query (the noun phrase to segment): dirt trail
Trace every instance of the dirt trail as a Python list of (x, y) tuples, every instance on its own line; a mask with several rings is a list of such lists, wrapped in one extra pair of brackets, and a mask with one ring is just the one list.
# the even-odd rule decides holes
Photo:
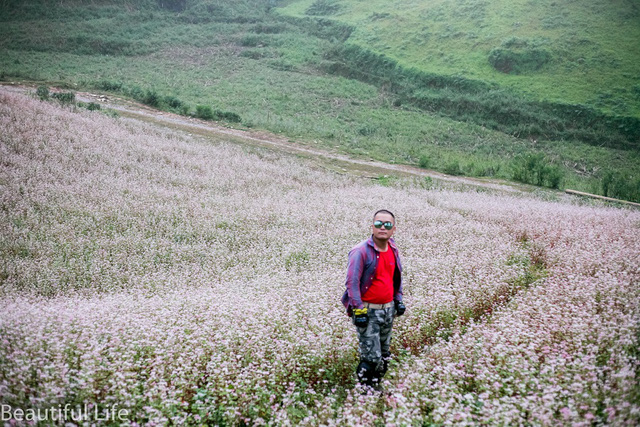
[[(96, 102), (103, 108), (115, 110), (122, 116), (179, 130), (198, 135), (212, 137), (235, 143), (264, 147), (313, 159), (322, 166), (335, 172), (355, 175), (375, 179), (387, 175), (427, 177), (452, 184), (482, 187), (511, 193), (532, 191), (527, 186), (496, 180), (452, 176), (433, 171), (407, 165), (385, 163), (373, 160), (358, 159), (338, 152), (294, 142), (281, 136), (263, 131), (247, 130), (224, 127), (214, 122), (206, 121), (157, 110), (129, 100), (109, 95), (100, 95), (87, 92), (76, 92), (76, 99), (83, 102)], [(11, 92), (24, 93), (35, 90), (32, 86), (0, 83), (0, 90)]]

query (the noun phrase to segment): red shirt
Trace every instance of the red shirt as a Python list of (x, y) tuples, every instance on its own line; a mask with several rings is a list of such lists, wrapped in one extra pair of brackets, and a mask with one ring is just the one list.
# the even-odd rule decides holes
[(363, 301), (375, 304), (385, 304), (393, 301), (394, 293), (393, 281), (396, 264), (394, 254), (390, 247), (389, 247), (386, 252), (377, 252), (378, 263), (371, 286), (362, 298)]

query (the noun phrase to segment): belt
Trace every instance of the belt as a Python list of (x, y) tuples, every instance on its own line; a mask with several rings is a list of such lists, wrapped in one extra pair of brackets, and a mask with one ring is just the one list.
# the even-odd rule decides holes
[(364, 307), (372, 309), (384, 309), (389, 308), (393, 306), (393, 302), (391, 302), (384, 304), (376, 304), (365, 302), (363, 302)]

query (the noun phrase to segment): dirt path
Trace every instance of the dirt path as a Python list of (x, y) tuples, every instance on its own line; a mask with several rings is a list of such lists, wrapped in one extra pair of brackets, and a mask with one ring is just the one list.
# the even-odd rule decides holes
[[(429, 170), (407, 165), (382, 163), (378, 161), (355, 158), (338, 152), (308, 145), (300, 142), (294, 142), (281, 136), (263, 131), (236, 129), (222, 126), (214, 122), (206, 121), (157, 110), (144, 105), (111, 95), (106, 96), (85, 92), (76, 92), (76, 99), (83, 102), (96, 102), (103, 108), (115, 110), (122, 116), (203, 136), (212, 137), (235, 143), (264, 147), (312, 159), (324, 167), (335, 172), (355, 175), (375, 179), (386, 175), (428, 177), (446, 183), (488, 188), (511, 193), (516, 192), (531, 192), (530, 187), (498, 180), (452, 176)], [(22, 85), (2, 83), (0, 87), (3, 91), (22, 93), (33, 91), (33, 87)]]

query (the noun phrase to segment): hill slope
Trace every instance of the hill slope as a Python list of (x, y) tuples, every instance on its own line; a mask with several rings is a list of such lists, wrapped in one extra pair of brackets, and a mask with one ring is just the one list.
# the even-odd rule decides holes
[(367, 2), (348, 0), (297, 0), (280, 9), (280, 13), (287, 15), (323, 17), (350, 25), (354, 29), (348, 41), (395, 59), (403, 66), (438, 74), (453, 75), (495, 83), (539, 100), (589, 105), (607, 112), (640, 116), (640, 8), (638, 2), (593, 0), (578, 2), (567, 0), (470, 0), (400, 1), (372, 0)]
[[(154, 107), (201, 118), (221, 120), (229, 125), (266, 129), (309, 144), (316, 144), (363, 158), (418, 165), (450, 174), (507, 178), (552, 187), (566, 187), (633, 200), (640, 200), (640, 119), (630, 115), (610, 114), (595, 105), (541, 102), (524, 93), (526, 86), (509, 86), (482, 76), (454, 77), (443, 70), (427, 71), (418, 67), (425, 61), (412, 63), (376, 51), (376, 43), (357, 44), (372, 23), (392, 22), (392, 15), (356, 22), (364, 12), (354, 9), (347, 14), (347, 7), (364, 7), (365, 2), (277, 2), (265, 0), (218, 1), (214, 0), (172, 1), (82, 0), (7, 0), (0, 3), (0, 78), (6, 81), (23, 80), (75, 89), (80, 88), (116, 93), (139, 100)], [(530, 75), (505, 75), (489, 70), (497, 78), (525, 81)], [(321, 4), (339, 7), (330, 17), (321, 15)], [(388, 44), (396, 39), (372, 27)], [(297, 6), (304, 16), (293, 16)]]

